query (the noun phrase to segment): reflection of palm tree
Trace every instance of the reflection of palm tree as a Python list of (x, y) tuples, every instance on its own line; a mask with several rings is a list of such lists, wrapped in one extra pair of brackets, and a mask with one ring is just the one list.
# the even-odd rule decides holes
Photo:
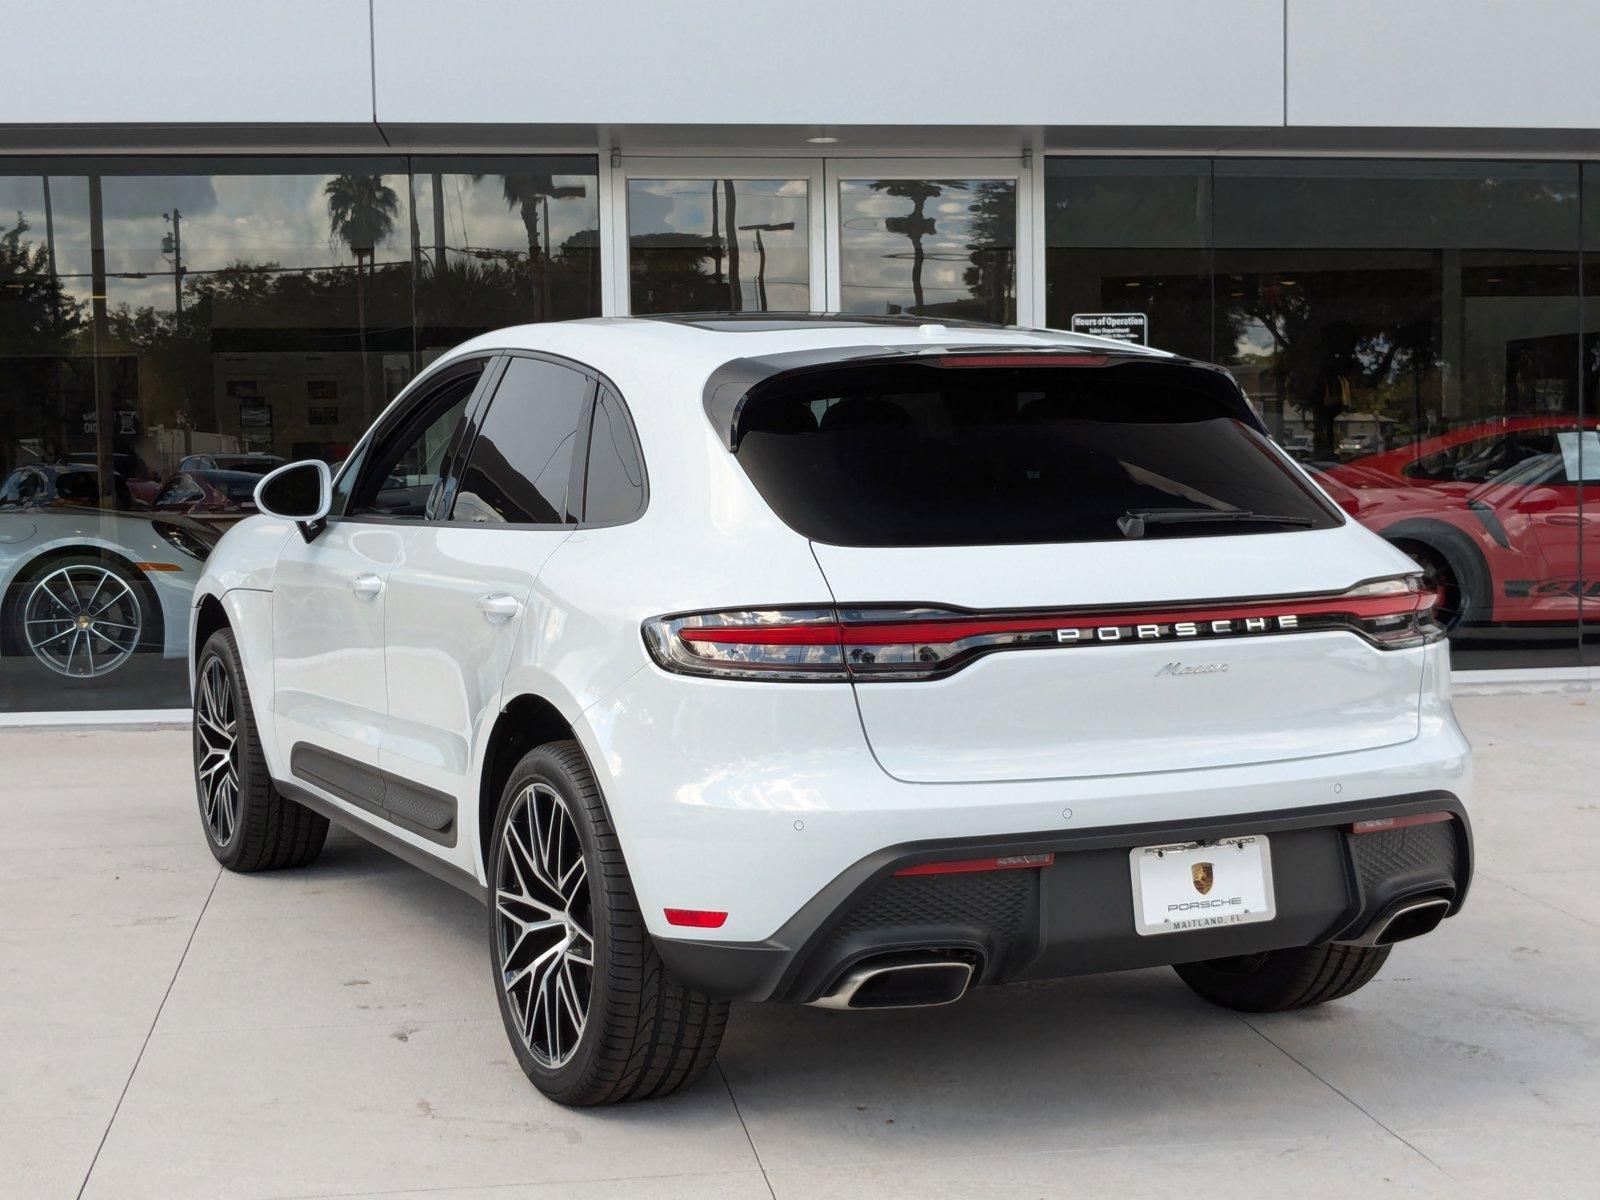
[(886, 218), (884, 227), (888, 232), (905, 234), (912, 243), (912, 286), (915, 312), (921, 312), (924, 307), (922, 273), (925, 256), (923, 238), (936, 232), (935, 221), (924, 214), (927, 201), (943, 195), (943, 188), (937, 183), (921, 180), (879, 180), (871, 182), (870, 187), (887, 195), (912, 201), (912, 212), (905, 216)]
[(361, 345), (364, 413), (370, 420), (372, 409), (366, 342), (365, 291), (363, 275), (363, 259), (369, 274), (375, 267), (376, 246), (391, 235), (399, 208), (398, 196), (380, 175), (346, 174), (333, 177), (324, 187), (330, 222), (330, 244), (343, 240), (356, 260), (357, 272), (356, 287), (358, 330)]
[[(534, 315), (536, 320), (546, 319), (549, 314), (548, 256), (545, 245), (550, 235), (548, 224), (549, 200), (554, 199), (581, 198), (587, 195), (584, 185), (557, 185), (551, 172), (501, 176), (502, 193), (508, 209), (519, 212), (526, 233), (530, 266), (533, 273), (536, 294), (539, 299), (539, 311)], [(541, 237), (541, 210), (545, 227)], [(473, 175), (474, 183), (484, 176)]]
[(755, 244), (758, 256), (757, 287), (758, 307), (761, 312), (769, 312), (766, 272), (767, 259), (763, 236), (763, 232), (792, 231), (795, 227), (794, 221), (776, 223), (759, 223), (738, 226), (741, 231), (755, 231)]

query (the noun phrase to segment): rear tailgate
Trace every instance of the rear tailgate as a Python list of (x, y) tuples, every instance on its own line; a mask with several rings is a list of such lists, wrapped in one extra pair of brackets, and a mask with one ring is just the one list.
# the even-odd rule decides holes
[[(1058, 623), (1071, 639), (982, 654), (949, 675), (926, 680), (857, 682), (855, 690), (867, 738), (883, 767), (893, 776), (922, 783), (1082, 777), (1259, 763), (1369, 749), (1406, 741), (1417, 735), (1422, 654), (1382, 648), (1347, 630), (1305, 631), (1330, 594), (1395, 570), (1391, 550), (1356, 530), (1345, 528), (1256, 536), (1134, 541), (1115, 544), (864, 549), (815, 544), (819, 563), (845, 615), (860, 605), (955, 608), (977, 615)], [(1234, 614), (1225, 633), (1210, 628), (1222, 613)], [(1194, 636), (1180, 636), (1180, 622), (1197, 626)]]

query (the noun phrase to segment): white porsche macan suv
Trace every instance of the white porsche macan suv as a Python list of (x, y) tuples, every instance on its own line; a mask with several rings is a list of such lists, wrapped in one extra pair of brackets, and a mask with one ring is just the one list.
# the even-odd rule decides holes
[(1137, 347), (1049, 332), (841, 317), (596, 319), (514, 328), (474, 339), (434, 363), (383, 413), (337, 474), (315, 461), (280, 467), (257, 490), (259, 508), (211, 553), (193, 608), (194, 748), (202, 826), (218, 860), (241, 872), (311, 863), (333, 820), (488, 902), (492, 972), (511, 1044), (530, 1079), (552, 1099), (582, 1105), (666, 1094), (693, 1082), (714, 1060), (731, 999), (870, 1009), (954, 1002), (973, 986), (1169, 964), (1203, 998), (1243, 1011), (1291, 1008), (1344, 996), (1372, 978), (1396, 941), (1426, 933), (1461, 906), (1471, 872), (1470, 751), (1448, 704), (1448, 655), (1415, 563), (1341, 513), (1267, 434), (1237, 385), (1220, 369)]

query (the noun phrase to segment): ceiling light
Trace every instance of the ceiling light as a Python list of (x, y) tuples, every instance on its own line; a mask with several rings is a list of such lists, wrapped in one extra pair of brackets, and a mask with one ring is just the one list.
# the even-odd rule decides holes
[(805, 140), (812, 144), (826, 145), (838, 143), (840, 139), (834, 136), (821, 135), (817, 136), (809, 137)]

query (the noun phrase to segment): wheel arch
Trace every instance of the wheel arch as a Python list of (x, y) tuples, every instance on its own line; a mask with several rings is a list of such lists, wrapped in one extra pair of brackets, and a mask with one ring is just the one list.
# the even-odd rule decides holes
[(231, 623), (222, 601), (216, 595), (207, 593), (198, 599), (192, 624), (189, 662), (191, 679), (197, 669), (200, 652), (212, 635), (222, 628), (231, 628)]
[(582, 741), (575, 726), (549, 698), (538, 693), (526, 692), (514, 696), (503, 704), (484, 743), (476, 809), (477, 822), (476, 841), (482, 878), (487, 879), (492, 831), (501, 792), (517, 762), (531, 749), (548, 742), (566, 740)]

